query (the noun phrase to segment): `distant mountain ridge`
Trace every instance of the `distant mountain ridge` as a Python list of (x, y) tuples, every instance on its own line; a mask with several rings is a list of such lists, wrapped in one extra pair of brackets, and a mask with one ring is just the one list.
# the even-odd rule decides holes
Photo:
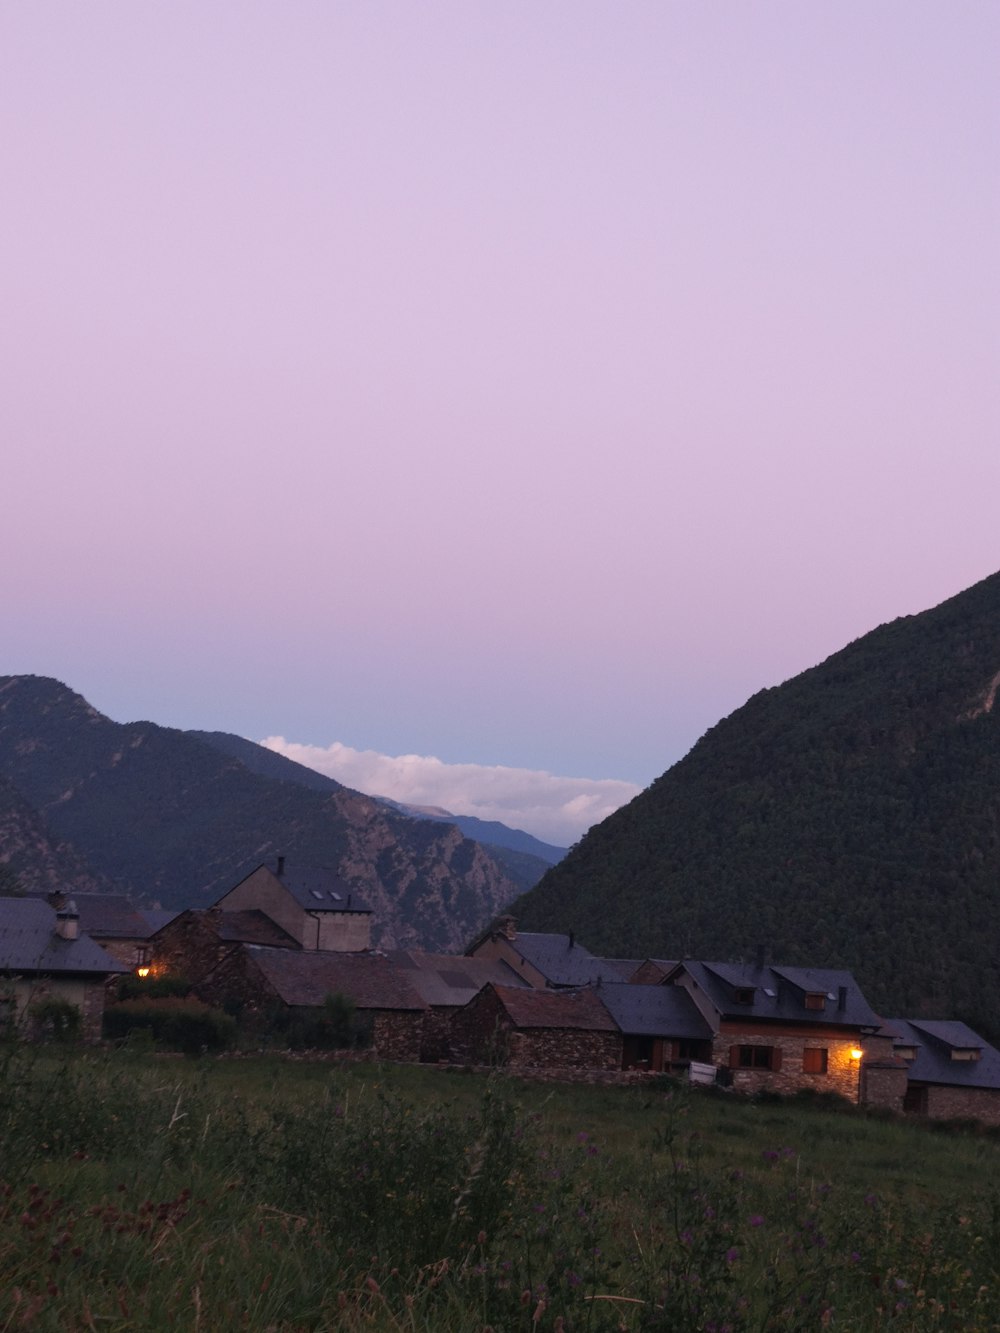
[(523, 888), (490, 852), (450, 826), (408, 818), (317, 774), (318, 783), (298, 772), (291, 780), (282, 757), (265, 752), (281, 778), (253, 771), (246, 762), (191, 734), (145, 722), (120, 724), (107, 719), (63, 683), (40, 676), (0, 676), (0, 779), (6, 780), (10, 817), (21, 829), (14, 868), (26, 888), (47, 887), (54, 873), (129, 892), (138, 902), (175, 907), (207, 905), (263, 859), (284, 852), (304, 862), (335, 866), (374, 910), (374, 940), (389, 947), (458, 949)]
[[(521, 830), (512, 828), (497, 821), (485, 821), (473, 816), (460, 816), (439, 808), (410, 805), (373, 793), (365, 793), (372, 799), (410, 818), (432, 820), (455, 825), (464, 836), (488, 847), (501, 860), (523, 889), (536, 883), (547, 867), (557, 863), (568, 849), (548, 844)], [(256, 743), (230, 733), (197, 731), (186, 733), (237, 758), (252, 771), (278, 780), (295, 782), (314, 790), (331, 792), (350, 790), (332, 778)]]
[(1000, 1036), (1000, 705), (1000, 573), (930, 610), (882, 626), (790, 681), (759, 693), (716, 726), (642, 794), (597, 826), (512, 909), (526, 930), (574, 930), (594, 951), (631, 956), (750, 958), (762, 947), (774, 961), (851, 967), (877, 1008), (932, 1017), (957, 1017)]

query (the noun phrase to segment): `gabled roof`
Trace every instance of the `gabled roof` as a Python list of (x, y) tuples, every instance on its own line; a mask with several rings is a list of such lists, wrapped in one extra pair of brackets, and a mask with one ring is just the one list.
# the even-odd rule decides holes
[(628, 981), (645, 960), (637, 959), (604, 958), (601, 961), (618, 973), (622, 980)]
[(301, 944), (265, 913), (258, 909), (241, 910), (220, 912), (214, 921), (209, 920), (209, 925), (215, 925), (219, 939), (225, 942), (243, 942), (282, 948), (301, 949)]
[(690, 995), (683, 987), (634, 985), (623, 982), (601, 985), (597, 993), (623, 1034), (631, 1036), (650, 1036), (681, 1039), (710, 1039), (713, 1035), (711, 1027), (701, 1014)]
[(127, 972), (129, 968), (115, 960), (83, 932), (74, 940), (64, 940), (55, 933), (56, 913), (45, 901), (35, 898), (0, 898), (0, 972), (23, 975), (54, 974), (91, 976), (97, 980), (111, 974)]
[(383, 955), (371, 954), (355, 954), (310, 950), (300, 952), (248, 944), (241, 946), (285, 1004), (296, 1007), (319, 1007), (329, 994), (342, 994), (353, 1000), (358, 1009), (423, 1011), (427, 1006), (408, 981), (405, 972)]
[[(687, 972), (705, 994), (722, 1017), (728, 1019), (748, 1019), (858, 1028), (877, 1028), (881, 1021), (871, 1008), (850, 972), (845, 970), (768, 966), (753, 964), (683, 960), (666, 979), (667, 984), (683, 970)], [(809, 994), (824, 997), (823, 1008), (806, 1008), (805, 997)]]
[(357, 892), (338, 872), (330, 868), (294, 863), (283, 857), (277, 860), (266, 862), (256, 868), (269, 870), (291, 894), (299, 906), (310, 912), (330, 912), (370, 914), (372, 910), (362, 901)]
[[(146, 939), (153, 932), (144, 913), (135, 908), (127, 896), (120, 894), (88, 893), (73, 893), (72, 899), (79, 914), (79, 930), (95, 938)], [(48, 894), (32, 893), (28, 897), (54, 905)], [(67, 901), (70, 895), (59, 895)]]
[(492, 986), (497, 998), (515, 1026), (522, 1029), (567, 1029), (593, 1031), (618, 1032), (617, 1026), (595, 990), (587, 988), (576, 990), (546, 990)]
[(528, 987), (528, 982), (524, 981), (502, 960), (473, 957), (431, 954), (418, 951), (393, 951), (388, 954), (390, 961), (405, 972), (406, 980), (428, 1005), (442, 1007), (459, 1007), (464, 1005), (488, 983), (511, 987)]
[(587, 986), (598, 981), (616, 982), (621, 980), (621, 974), (614, 965), (593, 955), (568, 934), (524, 933), (518, 932), (515, 938), (509, 941), (511, 947), (542, 974), (551, 986)]
[[(1000, 1053), (964, 1023), (956, 1021), (906, 1020), (886, 1020), (886, 1025), (895, 1035), (894, 1045), (897, 1049), (915, 1047), (917, 1052), (915, 1059), (906, 1061), (908, 1081), (916, 1083), (931, 1083), (957, 1086), (1000, 1089)], [(951, 1050), (962, 1052), (979, 1050), (979, 1059), (952, 1059)]]
[(179, 916), (184, 909), (139, 909), (142, 916), (149, 925), (150, 933), (154, 934)]

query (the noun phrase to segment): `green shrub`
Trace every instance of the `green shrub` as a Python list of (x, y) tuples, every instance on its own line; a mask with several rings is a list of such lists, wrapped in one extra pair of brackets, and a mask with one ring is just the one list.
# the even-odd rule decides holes
[(236, 1024), (231, 1017), (194, 999), (174, 999), (127, 1000), (108, 1008), (104, 1016), (104, 1036), (111, 1040), (121, 1040), (140, 1030), (150, 1031), (159, 1046), (191, 1054), (226, 1049), (235, 1044)]
[(292, 1050), (326, 1050), (368, 1046), (371, 1039), (371, 1026), (367, 1016), (358, 1016), (353, 1000), (339, 993), (326, 995), (322, 1007), (309, 1011), (293, 1011), (284, 1006), (276, 1007), (269, 1012), (266, 1019), (267, 1028), (282, 1036)]
[(65, 1042), (76, 1041), (80, 1039), (82, 1020), (80, 1009), (64, 998), (53, 996), (48, 996), (30, 1005), (29, 1013), (34, 1023), (39, 1038)]
[(137, 999), (149, 1000), (188, 996), (191, 990), (191, 983), (184, 976), (168, 975), (140, 977), (133, 972), (121, 976), (116, 983), (115, 989), (117, 1001)]

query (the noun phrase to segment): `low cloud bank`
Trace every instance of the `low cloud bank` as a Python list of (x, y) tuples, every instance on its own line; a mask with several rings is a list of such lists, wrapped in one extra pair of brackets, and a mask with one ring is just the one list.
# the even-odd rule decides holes
[(590, 827), (636, 796), (641, 789), (635, 784), (621, 780), (558, 777), (543, 771), (471, 764), (447, 764), (434, 757), (414, 755), (390, 756), (371, 751), (359, 751), (338, 742), (326, 747), (291, 742), (278, 735), (259, 742), (273, 751), (324, 774), (352, 789), (413, 805), (440, 807), (454, 814), (496, 820), (558, 846), (571, 845)]

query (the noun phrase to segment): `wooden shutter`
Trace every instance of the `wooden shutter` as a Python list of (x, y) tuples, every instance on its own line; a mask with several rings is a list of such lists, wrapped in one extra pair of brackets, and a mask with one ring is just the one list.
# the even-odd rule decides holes
[(740, 1045), (733, 1045), (730, 1049), (730, 1068), (740, 1068)]
[(781, 1048), (776, 1046), (772, 1048), (772, 1057), (770, 1067), (773, 1073), (780, 1071), (782, 1064), (782, 1052)]

